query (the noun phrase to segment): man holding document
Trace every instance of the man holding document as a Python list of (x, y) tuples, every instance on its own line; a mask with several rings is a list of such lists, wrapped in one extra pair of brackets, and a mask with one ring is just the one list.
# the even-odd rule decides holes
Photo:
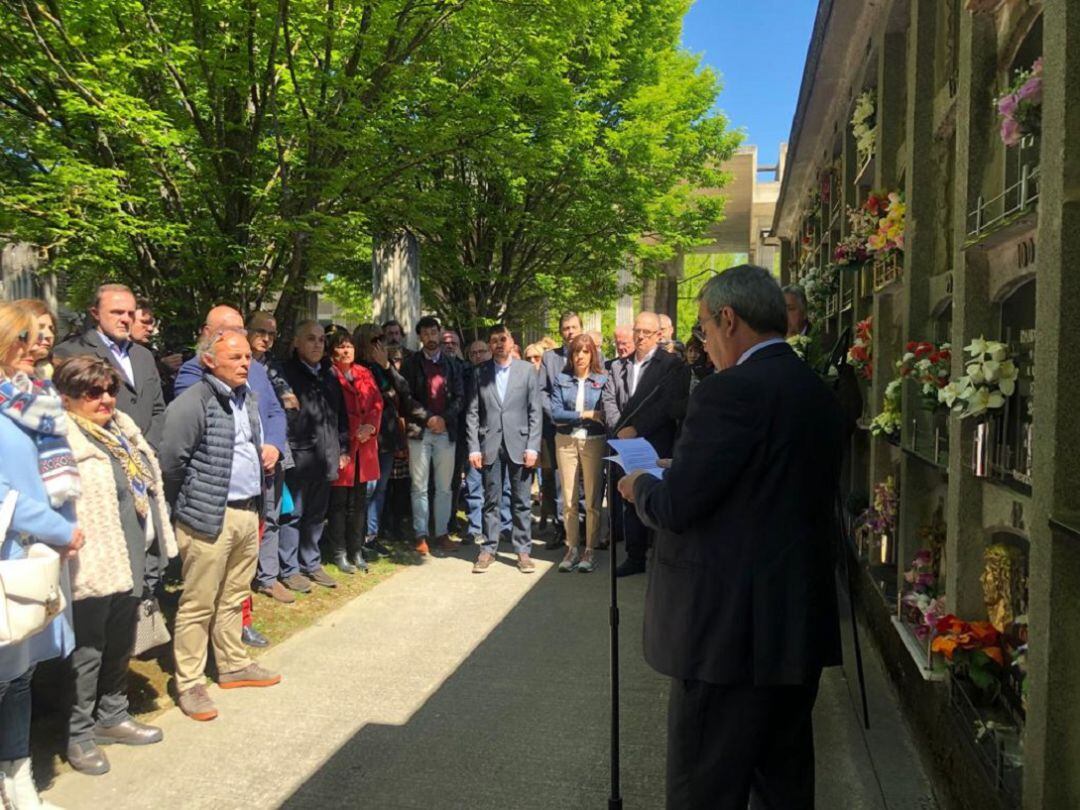
[[(658, 350), (660, 323), (656, 313), (642, 312), (635, 319), (633, 333), (635, 349), (633, 353), (614, 362), (603, 390), (601, 400), (606, 422), (616, 439), (644, 438), (662, 458), (670, 455), (686, 399), (675, 394), (689, 388), (689, 369), (677, 355)], [(615, 497), (618, 475), (612, 482), (611, 520), (621, 532), (626, 544), (626, 558), (615, 570), (619, 577), (645, 572), (646, 567), (647, 531), (632, 508), (625, 508), (620, 498)]]
[(743, 264), (711, 279), (699, 295), (700, 337), (719, 372), (705, 378), (695, 389), (670, 465), (663, 479), (639, 472), (627, 475), (618, 486), (644, 524), (657, 532), (646, 601), (645, 656), (652, 667), (671, 677), (667, 774), (667, 807), (745, 809), (752, 796), (755, 808), (811, 808), (814, 802), (814, 760), (811, 716), (822, 668), (841, 663), (834, 574), (835, 516), (844, 421), (834, 396), (785, 342), (786, 306), (781, 290), (767, 270)]

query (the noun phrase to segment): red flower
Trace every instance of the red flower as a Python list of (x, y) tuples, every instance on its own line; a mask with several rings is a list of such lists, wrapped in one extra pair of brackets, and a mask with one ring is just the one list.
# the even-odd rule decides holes
[(914, 341), (910, 341), (905, 345), (905, 350), (909, 352), (914, 352), (918, 344)]

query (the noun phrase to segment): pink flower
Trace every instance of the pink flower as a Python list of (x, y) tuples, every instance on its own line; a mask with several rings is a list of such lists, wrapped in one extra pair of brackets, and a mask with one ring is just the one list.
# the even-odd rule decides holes
[(1020, 87), (1016, 94), (1016, 98), (1020, 101), (1024, 101), (1036, 104), (1041, 103), (1043, 86), (1041, 77), (1033, 75)]
[(1015, 94), (1010, 93), (998, 99), (997, 106), (999, 115), (1006, 117), (1012, 117), (1016, 111), (1019, 99)]
[(1019, 123), (1012, 118), (1007, 117), (1002, 120), (1001, 129), (1001, 139), (1004, 145), (1011, 147), (1017, 145), (1021, 142), (1023, 134)]
[(1032, 74), (1035, 76), (1042, 76), (1044, 59), (1041, 55), (1035, 61), (1032, 66)]

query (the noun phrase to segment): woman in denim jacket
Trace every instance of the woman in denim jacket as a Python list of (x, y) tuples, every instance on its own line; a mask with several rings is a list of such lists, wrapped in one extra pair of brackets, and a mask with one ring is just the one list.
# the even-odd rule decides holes
[[(551, 413), (556, 432), (555, 440), (557, 465), (562, 487), (567, 551), (559, 567), (560, 572), (576, 571), (587, 574), (595, 569), (594, 550), (600, 534), (600, 513), (603, 484), (603, 460), (606, 444), (606, 432), (600, 398), (606, 379), (601, 367), (599, 350), (589, 335), (581, 334), (571, 342), (567, 365), (554, 382), (551, 393)], [(585, 552), (580, 554), (578, 486), (579, 476), (584, 488), (586, 512)]]

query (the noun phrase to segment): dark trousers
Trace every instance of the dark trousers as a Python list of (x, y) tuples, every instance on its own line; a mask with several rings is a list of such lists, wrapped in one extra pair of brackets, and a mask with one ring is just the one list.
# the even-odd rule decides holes
[(531, 482), (532, 470), (512, 461), (507, 454), (505, 447), (501, 447), (498, 455), (492, 464), (484, 466), (482, 473), (485, 493), (483, 513), (486, 539), (483, 546), (484, 550), (493, 555), (497, 552), (502, 524), (500, 512), (502, 503), (504, 474), (508, 477), (510, 485), (512, 522), (513, 526), (511, 534), (512, 544), (516, 553), (531, 553)]
[(818, 690), (817, 677), (810, 684), (787, 686), (736, 686), (675, 679), (671, 682), (668, 725), (667, 810), (746, 810), (749, 801), (754, 810), (800, 810), (814, 807), (814, 752), (811, 714)]
[(296, 467), (286, 473), (286, 483), (293, 498), (293, 510), (288, 519), (280, 524), (279, 547), (281, 563), (280, 576), (286, 578), (299, 571), (308, 574), (320, 568), (320, 544), (328, 513), (331, 483), (320, 475), (300, 474)]
[(137, 613), (140, 600), (129, 592), (119, 594), (75, 600), (72, 607), (76, 646), (70, 660), (73, 673), (73, 703), (69, 723), (69, 743), (80, 742), (94, 738), (94, 726), (112, 727), (129, 719), (127, 689), (129, 659), (134, 644)]
[(10, 761), (30, 757), (30, 732), (32, 708), (31, 693), (31, 683), (35, 667), (31, 666), (26, 672), (10, 681), (0, 681), (0, 761)]
[(255, 582), (257, 587), (270, 587), (280, 574), (281, 566), (279, 543), (281, 530), (281, 510), (285, 477), (285, 472), (278, 468), (273, 476), (264, 477), (263, 495), (264, 499), (264, 517), (263, 532), (260, 540), (258, 565)]
[(331, 561), (344, 553), (351, 557), (360, 553), (365, 537), (367, 514), (366, 493), (367, 483), (356, 482), (353, 486), (332, 486), (329, 498), (329, 507), (325, 538), (325, 549)]

